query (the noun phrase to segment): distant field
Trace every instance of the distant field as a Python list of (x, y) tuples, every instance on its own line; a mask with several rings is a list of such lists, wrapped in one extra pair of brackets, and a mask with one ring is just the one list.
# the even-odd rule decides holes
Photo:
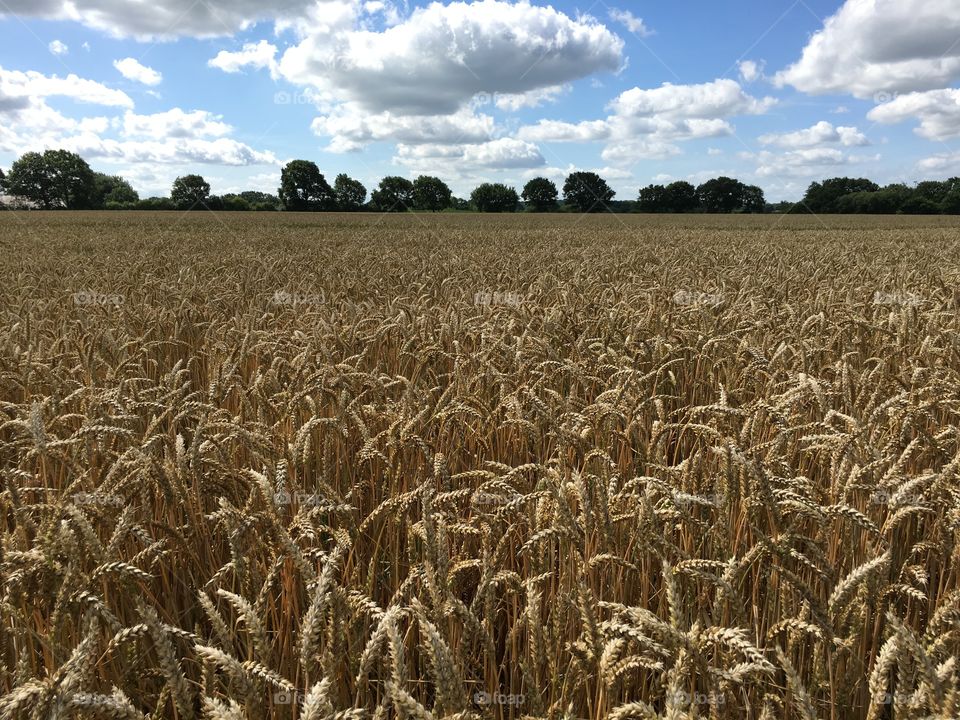
[(541, 718), (960, 718), (960, 221), (951, 217), (349, 215), (0, 212), (0, 718)]

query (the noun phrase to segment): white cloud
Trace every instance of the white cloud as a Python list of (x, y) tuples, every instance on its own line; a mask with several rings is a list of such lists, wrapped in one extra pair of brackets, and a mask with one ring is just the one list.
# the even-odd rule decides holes
[(476, 145), (469, 145), (464, 148), (463, 161), (469, 165), (497, 168), (527, 168), (544, 166), (545, 160), (536, 145), (526, 142), (510, 138), (503, 138)]
[(66, 55), (69, 51), (68, 45), (57, 39), (56, 39), (49, 43), (48, 48), (51, 53), (58, 56)]
[(826, 20), (823, 29), (813, 35), (804, 49), (800, 60), (776, 75), (775, 82), (778, 86), (789, 85), (810, 94), (849, 93), (861, 98), (868, 98), (879, 92), (909, 92), (942, 88), (960, 76), (960, 4), (954, 0), (847, 0), (838, 12)]
[(713, 118), (737, 115), (763, 114), (777, 102), (774, 98), (757, 99), (747, 94), (735, 80), (719, 79), (712, 82), (692, 85), (674, 85), (668, 82), (655, 89), (634, 88), (621, 94), (611, 105), (616, 114), (625, 117)]
[(597, 22), (588, 18), (572, 19), (550, 7), (537, 7), (524, 0), (512, 4), (498, 0), (480, 0), (473, 2), (434, 3), (416, 10), (403, 22), (382, 32), (317, 28), (297, 46), (286, 51), (279, 62), (280, 73), (291, 82), (313, 86), (341, 102), (355, 102), (369, 112), (391, 112), (409, 115), (434, 115), (455, 113), (479, 93), (521, 94), (556, 86), (602, 71), (615, 71), (621, 66), (623, 41)]
[(318, 2), (321, 6), (337, 0), (272, 0), (268, 3), (255, 0), (166, 0), (160, 2), (142, 2), (132, 3), (128, 0), (6, 0), (0, 7), (0, 16), (7, 14), (16, 16), (75, 21), (118, 37), (169, 38), (184, 36), (204, 37), (230, 35), (249, 27), (257, 21), (303, 16)]
[(0, 105), (5, 97), (24, 103), (32, 99), (38, 99), (57, 96), (66, 97), (79, 102), (97, 105), (133, 108), (133, 100), (121, 91), (109, 88), (98, 82), (81, 78), (73, 74), (61, 78), (55, 75), (47, 76), (35, 71), (22, 71), (6, 70), (0, 66)]
[(868, 118), (876, 122), (888, 124), (896, 123), (913, 118), (919, 119), (920, 124), (915, 132), (922, 137), (932, 140), (943, 140), (954, 137), (960, 136), (960, 89), (944, 89), (932, 91), (913, 93), (899, 96), (891, 101), (873, 108), (868, 114)]
[(228, 73), (236, 73), (247, 67), (254, 69), (269, 68), (273, 74), (276, 69), (276, 61), (277, 47), (264, 39), (256, 43), (245, 43), (240, 51), (232, 52), (222, 50), (213, 58), (208, 61), (208, 66), (219, 69)]
[(542, 119), (537, 124), (523, 127), (517, 132), (517, 137), (523, 140), (538, 142), (587, 142), (601, 140), (609, 138), (611, 131), (610, 125), (604, 120), (587, 121), (575, 123)]
[(316, 118), (311, 127), (315, 134), (332, 138), (328, 150), (336, 152), (348, 152), (358, 150), (372, 142), (391, 141), (407, 144), (448, 144), (479, 143), (492, 139), (495, 128), (493, 117), (483, 114), (476, 114), (472, 109), (464, 109), (450, 115), (414, 116), (385, 112), (370, 114), (355, 104), (345, 104), (334, 108), (329, 114)]
[(535, 145), (509, 138), (503, 138), (482, 143), (458, 145), (399, 145), (395, 161), (414, 168), (421, 168), (423, 172), (436, 172), (437, 167), (445, 167), (459, 175), (463, 170), (475, 170), (479, 168), (498, 169), (535, 168), (545, 165), (545, 160)]
[(760, 177), (811, 177), (822, 174), (831, 168), (879, 160), (881, 156), (861, 156), (849, 155), (837, 148), (814, 148), (795, 149), (781, 154), (763, 151), (754, 156), (760, 164), (755, 174)]
[(574, 123), (546, 120), (521, 128), (517, 134), (519, 139), (541, 142), (584, 142), (602, 140), (608, 142), (601, 156), (608, 164), (629, 165), (643, 159), (663, 159), (679, 154), (680, 150), (674, 143), (678, 141), (725, 136), (733, 133), (733, 128), (725, 118), (738, 115), (762, 114), (777, 102), (771, 98), (758, 99), (747, 94), (735, 80), (722, 79), (695, 85), (673, 85), (668, 83), (653, 89), (634, 88), (624, 92), (610, 103), (611, 114), (605, 119)]
[(637, 17), (629, 11), (614, 8), (610, 10), (609, 15), (611, 19), (624, 25), (630, 32), (642, 37), (647, 37), (653, 34), (653, 31), (648, 28), (642, 19)]
[(738, 63), (739, 74), (743, 82), (752, 83), (764, 78), (764, 73), (765, 61), (760, 61), (746, 60)]
[(153, 69), (143, 65), (134, 58), (129, 57), (123, 59), (114, 61), (113, 65), (121, 75), (127, 79), (150, 86), (155, 86), (161, 83), (162, 79), (162, 74)]
[(708, 148), (707, 153), (710, 156), (719, 156), (724, 154), (724, 150), (717, 148)]
[(944, 177), (955, 175), (960, 173), (960, 152), (954, 152), (939, 154), (922, 160), (918, 163), (918, 167), (922, 172)]
[(234, 130), (219, 117), (205, 111), (196, 110), (191, 112), (186, 112), (179, 108), (174, 108), (168, 111), (149, 115), (139, 115), (129, 112), (124, 115), (122, 122), (122, 134), (129, 137), (165, 138), (170, 139), (212, 137), (224, 137)]
[(519, 94), (499, 93), (494, 96), (494, 103), (498, 109), (509, 111), (515, 111), (525, 108), (535, 108), (547, 103), (555, 102), (561, 94), (568, 92), (571, 88), (570, 84), (565, 84), (533, 90)]
[(820, 121), (810, 128), (788, 133), (781, 133), (769, 134), (759, 137), (759, 143), (766, 145), (775, 145), (785, 148), (810, 148), (828, 144), (839, 144), (847, 147), (869, 145), (869, 140), (855, 127), (834, 127), (830, 122)]

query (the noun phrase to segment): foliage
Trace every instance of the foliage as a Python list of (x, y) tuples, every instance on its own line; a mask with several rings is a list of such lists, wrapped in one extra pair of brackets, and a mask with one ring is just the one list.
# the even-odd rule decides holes
[(525, 186), (522, 193), (522, 199), (533, 212), (549, 212), (557, 210), (559, 194), (556, 186), (549, 178), (537, 177), (529, 181)]
[(173, 183), (170, 196), (172, 202), (179, 210), (191, 210), (204, 208), (210, 195), (211, 188), (208, 182), (200, 175), (192, 174), (179, 177)]
[(413, 208), (421, 211), (438, 212), (450, 207), (452, 200), (452, 193), (450, 189), (443, 181), (436, 177), (421, 175), (413, 181), (412, 196)]
[(367, 191), (364, 184), (342, 173), (337, 175), (334, 185), (333, 190), (336, 200), (336, 206), (339, 211), (356, 211), (361, 209), (366, 201)]
[(474, 189), (471, 195), (471, 203), (477, 211), (484, 213), (511, 213), (516, 211), (519, 203), (519, 197), (514, 189), (505, 185), (497, 183), (484, 183)]
[(315, 163), (307, 160), (292, 160), (281, 170), (281, 184), (278, 190), (278, 196), (283, 209), (288, 211), (303, 212), (330, 211), (336, 208), (336, 199), (333, 191)]
[(42, 153), (28, 152), (14, 163), (6, 180), (7, 191), (14, 196), (26, 199), (44, 209), (89, 209), (93, 203), (95, 190), (94, 175), (88, 164), (78, 155), (64, 150), (47, 150)]
[(609, 212), (607, 204), (613, 199), (616, 193), (609, 186), (606, 181), (597, 174), (592, 172), (574, 172), (567, 177), (563, 189), (565, 203), (581, 213)]
[(371, 209), (381, 212), (405, 212), (413, 207), (413, 183), (405, 178), (397, 176), (388, 176), (381, 180), (377, 189), (373, 191), (371, 198)]

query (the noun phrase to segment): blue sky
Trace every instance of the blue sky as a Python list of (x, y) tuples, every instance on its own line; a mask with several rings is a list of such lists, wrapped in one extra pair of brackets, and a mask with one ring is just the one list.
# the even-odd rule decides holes
[(633, 199), (642, 185), (681, 178), (697, 182), (725, 173), (764, 187), (770, 200), (797, 199), (810, 181), (838, 175), (866, 176), (883, 183), (960, 176), (960, 4), (953, 0), (825, 0), (714, 2), (400, 2), (357, 0), (159, 0), (132, 10), (130, 0), (3, 0), (0, 14), (0, 168), (28, 150), (62, 146), (81, 153), (95, 169), (126, 176), (143, 195), (166, 194), (177, 175), (199, 171), (219, 193), (251, 189), (275, 191), (282, 163), (298, 157), (315, 160), (330, 180), (343, 171), (372, 187), (383, 175), (439, 174), (460, 196), (487, 179), (520, 185), (538, 174), (559, 180), (572, 169), (598, 170), (625, 199)]

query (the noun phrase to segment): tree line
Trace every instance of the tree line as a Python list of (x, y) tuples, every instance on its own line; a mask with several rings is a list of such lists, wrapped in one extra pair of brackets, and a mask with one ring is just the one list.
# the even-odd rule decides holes
[(455, 197), (447, 184), (437, 177), (422, 175), (413, 180), (398, 176), (384, 177), (370, 194), (364, 184), (344, 174), (338, 174), (331, 186), (315, 162), (295, 159), (284, 166), (276, 195), (255, 190), (215, 196), (203, 176), (192, 174), (176, 178), (167, 197), (141, 198), (125, 178), (93, 171), (81, 156), (65, 150), (48, 150), (42, 153), (28, 152), (15, 162), (6, 176), (0, 169), (0, 191), (29, 206), (45, 209), (184, 210), (339, 212), (362, 211), (393, 212), (419, 211), (534, 212), (751, 213), (773, 212), (927, 214), (960, 214), (960, 178), (920, 183), (915, 187), (899, 184), (882, 187), (866, 179), (837, 178), (812, 183), (800, 203), (767, 204), (762, 188), (721, 176), (696, 186), (686, 181), (643, 187), (636, 201), (618, 201), (606, 180), (593, 172), (572, 172), (560, 189), (548, 178), (538, 177), (527, 182), (521, 193), (502, 183), (483, 183), (473, 190), (468, 199)]

